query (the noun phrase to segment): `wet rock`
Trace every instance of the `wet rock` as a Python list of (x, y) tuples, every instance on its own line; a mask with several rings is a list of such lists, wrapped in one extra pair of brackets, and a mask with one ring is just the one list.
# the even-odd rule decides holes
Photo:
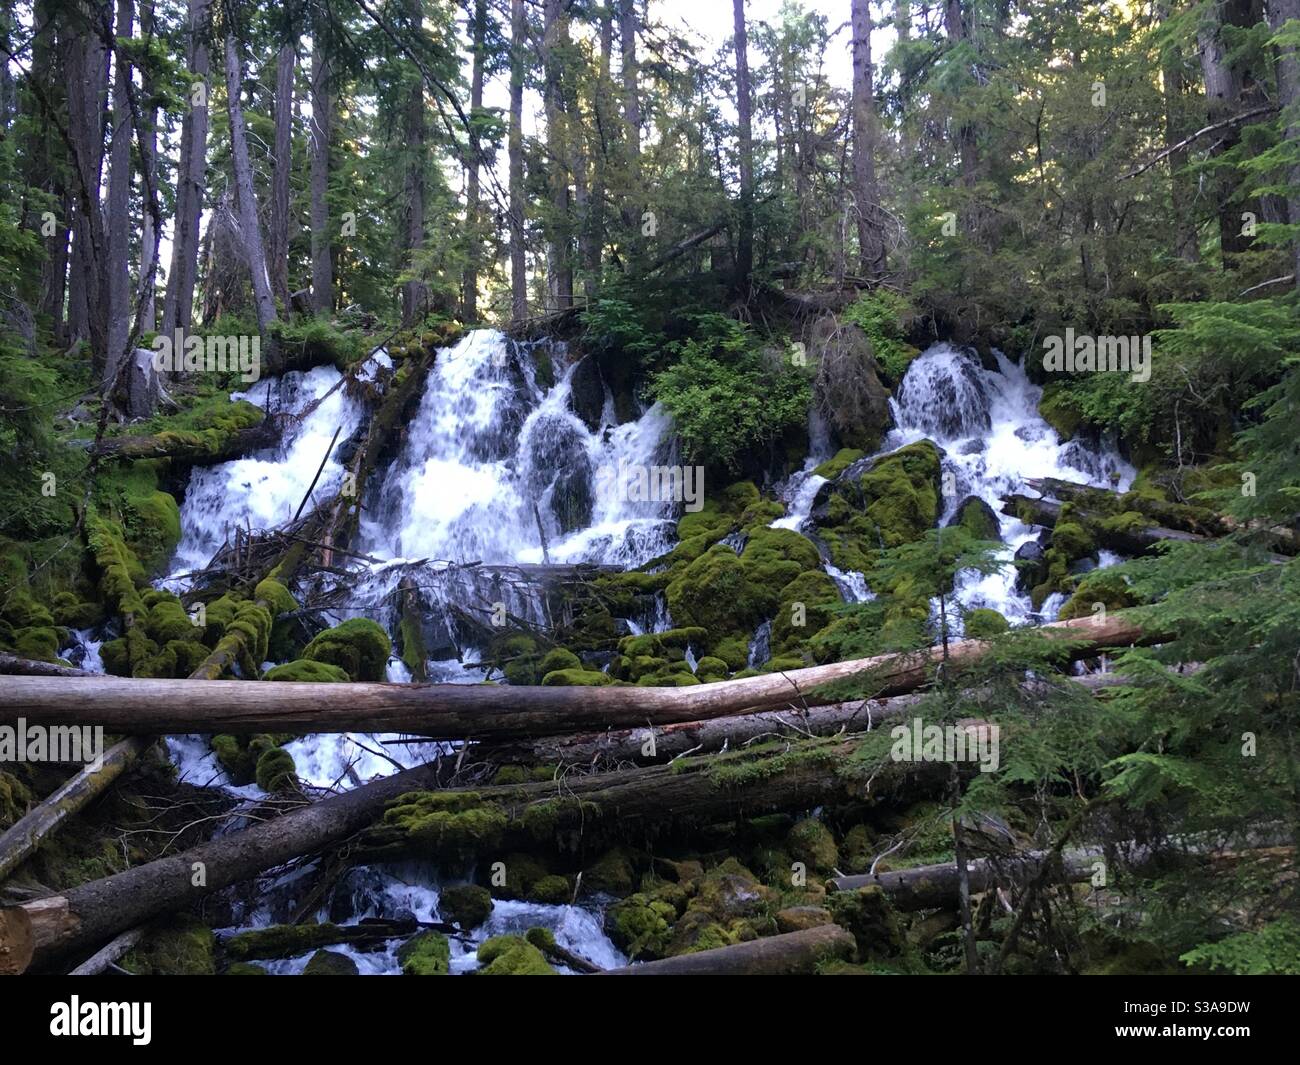
[(1000, 522), (997, 514), (989, 504), (979, 497), (971, 495), (962, 500), (951, 519), (947, 522), (947, 526), (961, 526), (975, 538), (988, 541), (1001, 541)]
[(574, 370), (571, 380), (570, 405), (575, 415), (580, 418), (590, 431), (596, 431), (601, 424), (606, 394), (606, 388), (599, 364), (595, 357), (589, 355), (580, 360)]
[(339, 952), (326, 950), (318, 950), (307, 963), (302, 975), (336, 975), (355, 976), (360, 974), (356, 962), (346, 955)]
[(1017, 565), (1016, 590), (1023, 595), (1029, 594), (1032, 588), (1041, 583), (1047, 577), (1047, 563), (1044, 548), (1035, 540), (1030, 540), (1021, 545), (1014, 554), (1014, 561)]
[(798, 931), (833, 923), (832, 915), (827, 908), (815, 906), (794, 906), (778, 911), (775, 918), (779, 932), (784, 933)]

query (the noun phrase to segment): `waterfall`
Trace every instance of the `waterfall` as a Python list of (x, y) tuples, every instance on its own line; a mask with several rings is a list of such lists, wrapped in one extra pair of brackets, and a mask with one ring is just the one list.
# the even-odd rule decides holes
[[(944, 449), (943, 472), (951, 475), (955, 491), (944, 496), (940, 525), (950, 519), (963, 499), (973, 495), (987, 503), (998, 516), (1003, 544), (1002, 558), (1009, 560), (1020, 545), (1037, 537), (1039, 531), (1000, 511), (1002, 495), (1026, 491), (1028, 479), (1052, 477), (1126, 491), (1137, 471), (1109, 448), (1091, 446), (1079, 439), (1063, 444), (1054, 430), (1037, 413), (1041, 389), (1030, 381), (1020, 366), (995, 350), (996, 370), (986, 368), (966, 349), (938, 342), (912, 362), (891, 404), (895, 425), (884, 442), (884, 452), (927, 438)], [(1052, 596), (1038, 613), (1015, 588), (1016, 572), (1010, 565), (987, 577), (969, 572), (958, 575), (953, 598), (964, 609), (986, 607), (999, 611), (1013, 624), (1054, 619), (1065, 599)], [(1115, 560), (1114, 556), (1103, 556), (1099, 566)]]

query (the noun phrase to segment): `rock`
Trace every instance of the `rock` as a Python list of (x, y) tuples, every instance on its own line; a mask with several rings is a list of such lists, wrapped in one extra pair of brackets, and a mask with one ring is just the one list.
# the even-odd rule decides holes
[(490, 893), (486, 888), (472, 884), (460, 884), (447, 887), (440, 890), (438, 909), (442, 917), (455, 923), (463, 930), (471, 930), (482, 924), (490, 915), (493, 909), (493, 904)]
[(122, 370), (125, 381), (119, 382), (125, 413), (128, 418), (146, 418), (154, 414), (161, 403), (171, 404), (170, 398), (163, 387), (158, 372), (153, 365), (154, 352), (144, 348), (136, 348), (131, 352), (127, 364)]
[(860, 955), (895, 956), (903, 952), (905, 943), (896, 914), (882, 890), (873, 885), (851, 892), (837, 892), (829, 898), (833, 919), (855, 937)]
[(837, 864), (838, 852), (834, 836), (822, 822), (809, 818), (799, 822), (792, 827), (786, 837), (786, 847), (793, 859), (804, 863), (808, 868), (821, 872), (830, 872)]
[(793, 906), (778, 911), (775, 918), (779, 932), (784, 933), (803, 930), (810, 928), (833, 923), (833, 919), (829, 910), (823, 907), (813, 906)]
[(946, 525), (947, 527), (961, 526), (976, 539), (1001, 542), (1000, 522), (997, 514), (989, 504), (979, 497), (971, 495), (964, 498)]
[(555, 971), (547, 962), (541, 950), (519, 935), (503, 935), (488, 939), (477, 949), (477, 957), (481, 966), (476, 975), (556, 975)]
[(311, 958), (304, 969), (302, 975), (340, 975), (355, 976), (360, 974), (356, 962), (346, 955), (339, 952), (326, 950), (318, 950)]
[(814, 385), (814, 402), (826, 415), (836, 436), (845, 447), (869, 452), (877, 449), (892, 420), (889, 404), (890, 393), (880, 381), (879, 370), (870, 339), (860, 327), (828, 314), (816, 320), (809, 333), (811, 353), (819, 368)]
[(605, 892), (618, 896), (625, 896), (631, 893), (635, 886), (635, 873), (633, 865), (626, 851), (616, 848), (606, 853), (582, 873), (582, 887), (586, 890), (597, 892)]
[(570, 383), (571, 387), (569, 400), (572, 410), (590, 431), (596, 431), (600, 426), (605, 402), (606, 388), (598, 361), (594, 357), (589, 355), (580, 360), (574, 370)]
[(447, 937), (436, 931), (425, 931), (411, 938), (397, 950), (397, 959), (404, 975), (445, 975), (449, 973), (450, 947)]
[(1017, 565), (1016, 589), (1021, 594), (1028, 594), (1032, 588), (1041, 583), (1047, 577), (1047, 566), (1044, 548), (1035, 540), (1030, 540), (1021, 545), (1014, 554), (1014, 561)]

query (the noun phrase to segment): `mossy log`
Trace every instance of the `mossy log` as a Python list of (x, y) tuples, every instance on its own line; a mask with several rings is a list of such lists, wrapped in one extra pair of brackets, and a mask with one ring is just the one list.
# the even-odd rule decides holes
[(188, 465), (211, 465), (242, 457), (253, 452), (279, 446), (286, 429), (296, 420), (291, 414), (274, 414), (264, 418), (255, 425), (217, 436), (209, 432), (172, 431), (149, 435), (111, 437), (100, 441), (92, 450), (93, 455), (115, 460), (168, 459)]
[(86, 767), (76, 773), (0, 835), (0, 883), (37, 849), (42, 841), (59, 828), (66, 819), (80, 810), (126, 771), (152, 743), (151, 737), (129, 737), (105, 752), (100, 765)]
[(826, 924), (807, 929), (761, 938), (724, 947), (690, 953), (606, 971), (600, 975), (803, 975), (815, 973), (819, 965), (830, 960), (849, 960), (857, 947), (853, 936), (837, 924)]
[[(695, 721), (787, 706), (824, 705), (835, 700), (817, 692), (822, 685), (862, 675), (879, 697), (904, 693), (925, 685), (944, 651), (938, 646), (917, 653), (893, 654), (683, 688), (451, 685), (330, 684), (286, 682), (263, 686), (241, 681), (16, 677), (0, 677), (0, 722), (10, 722), (21, 716), (34, 725), (84, 724), (89, 716), (110, 731), (122, 734), (178, 733), (341, 732), (357, 729), (403, 732), (439, 739), (514, 738)], [(1101, 649), (1151, 641), (1156, 636), (1143, 630), (1132, 612), (1116, 611), (1042, 626), (1035, 631), (1063, 641), (1063, 651), (1072, 659), (1091, 657)], [(967, 639), (950, 644), (949, 657), (955, 665), (979, 660), (990, 644)]]
[[(1125, 866), (1139, 870), (1165, 858), (1183, 855), (1199, 858), (1233, 857), (1243, 850), (1264, 851), (1293, 842), (1283, 827), (1265, 826), (1250, 833), (1248, 838), (1234, 842), (1204, 837), (1171, 841), (1165, 846), (1127, 841), (1111, 847), (1087, 846), (1056, 853), (1047, 849), (967, 862), (970, 892), (981, 893), (997, 887), (1029, 884), (1045, 872), (1052, 883), (1078, 883), (1091, 879), (1099, 868), (1121, 855)], [(837, 877), (827, 881), (827, 890), (852, 891), (875, 887), (885, 893), (894, 907), (901, 910), (920, 910), (957, 905), (960, 880), (955, 861), (871, 874)]]
[[(433, 767), (426, 766), (406, 771), (213, 840), (186, 851), (72, 888), (64, 893), (0, 909), (0, 975), (46, 966), (59, 957), (85, 952), (125, 930), (139, 926), (151, 918), (186, 906), (199, 898), (295, 858), (315, 852), (358, 831), (374, 819), (390, 801), (407, 792), (433, 783)], [(196, 870), (202, 868), (206, 877), (196, 885)]]
[[(474, 751), (476, 758), (498, 764), (585, 766), (634, 762), (645, 766), (661, 763), (686, 754), (735, 749), (764, 737), (794, 738), (859, 733), (879, 726), (881, 722), (904, 713), (925, 697), (915, 693), (881, 700), (862, 700), (729, 716), (704, 721), (540, 738), (510, 743), (481, 745)], [(1093, 690), (1125, 684), (1125, 677), (1111, 673), (1068, 678), (1073, 682)]]
[[(1125, 555), (1141, 554), (1162, 541), (1202, 542), (1211, 538), (1204, 535), (1152, 524), (1145, 525), (1135, 522), (1107, 527), (1102, 520), (1112, 515), (1090, 511), (1075, 505), (1075, 517), (1094, 533), (1099, 545)], [(1044, 498), (1034, 498), (1019, 494), (1010, 494), (1002, 497), (1002, 512), (1015, 517), (1026, 524), (1054, 528), (1061, 518), (1063, 504)]]

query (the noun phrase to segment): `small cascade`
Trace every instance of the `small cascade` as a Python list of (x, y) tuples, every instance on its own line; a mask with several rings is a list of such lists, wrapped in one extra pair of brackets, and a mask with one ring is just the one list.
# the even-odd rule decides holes
[(799, 531), (809, 517), (818, 492), (827, 479), (812, 472), (833, 455), (829, 426), (816, 407), (811, 407), (809, 417), (809, 454), (801, 470), (791, 475), (778, 494), (786, 509), (784, 516), (770, 523), (770, 527)]
[[(944, 449), (943, 471), (950, 476), (956, 491), (944, 497), (940, 524), (947, 523), (963, 500), (973, 495), (987, 503), (998, 517), (1005, 558), (1009, 560), (1020, 545), (1038, 536), (1038, 530), (1000, 512), (1002, 495), (1026, 491), (1027, 479), (1051, 477), (1126, 490), (1136, 471), (1108, 447), (1092, 447), (1077, 439), (1064, 445), (1037, 411), (1042, 389), (1030, 382), (1020, 366), (995, 351), (996, 370), (986, 369), (968, 350), (944, 342), (932, 346), (911, 363), (895, 398), (890, 400), (896, 423), (885, 442), (885, 452), (928, 437)], [(1009, 566), (987, 577), (970, 572), (958, 575), (954, 596), (962, 609), (987, 607), (998, 611), (1013, 624), (1053, 619), (1061, 604), (1048, 601), (1038, 613), (1015, 588), (1016, 570)], [(1115, 560), (1112, 555), (1098, 562), (1104, 566)]]
[(771, 620), (765, 620), (758, 626), (753, 637), (750, 641), (747, 660), (747, 668), (754, 669), (759, 668), (768, 662), (771, 656), (770, 648), (771, 628)]

